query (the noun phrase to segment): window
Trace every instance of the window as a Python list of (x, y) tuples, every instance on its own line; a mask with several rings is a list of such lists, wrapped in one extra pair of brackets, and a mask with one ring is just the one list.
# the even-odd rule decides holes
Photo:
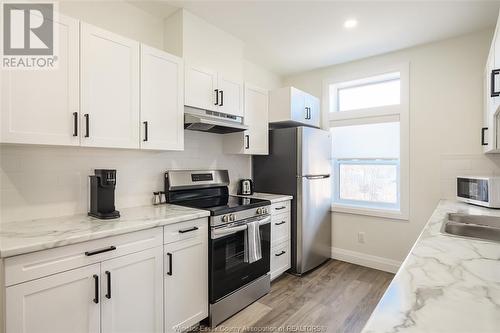
[(348, 77), (325, 81), (324, 86), (330, 118), (330, 129), (332, 136), (333, 200), (332, 207), (334, 211), (403, 219), (408, 217), (409, 170), (408, 163), (408, 137), (409, 133), (408, 114), (408, 65), (401, 65), (383, 73), (360, 78)]

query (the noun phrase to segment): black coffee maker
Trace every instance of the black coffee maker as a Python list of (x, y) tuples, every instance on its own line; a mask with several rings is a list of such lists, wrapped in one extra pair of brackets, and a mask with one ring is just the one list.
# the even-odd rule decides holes
[(115, 210), (115, 198), (116, 174), (116, 170), (106, 169), (95, 169), (94, 171), (95, 175), (89, 175), (90, 189), (90, 210), (87, 215), (101, 219), (112, 219), (120, 217), (119, 211)]

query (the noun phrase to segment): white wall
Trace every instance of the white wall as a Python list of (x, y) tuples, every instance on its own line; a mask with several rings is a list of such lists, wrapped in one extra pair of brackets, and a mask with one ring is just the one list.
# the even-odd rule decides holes
[(130, 4), (120, 1), (61, 1), (58, 3), (60, 12), (67, 15), (127, 37), (134, 39), (151, 46), (162, 49), (163, 47), (163, 20), (157, 17), (153, 16), (138, 8)]
[[(408, 222), (356, 215), (337, 213), (332, 214), (333, 232), (333, 245), (336, 256), (361, 262), (360, 258), (368, 259), (368, 263), (378, 262), (378, 267), (386, 269), (396, 266), (405, 257), (441, 198), (453, 198), (455, 191), (455, 177), (459, 174), (493, 174), (500, 175), (500, 158), (495, 156), (483, 156), (480, 144), (480, 129), (482, 125), (483, 85), (483, 72), (492, 36), (492, 30), (487, 30), (443, 41), (357, 61), (316, 70), (285, 78), (284, 85), (292, 85), (321, 97), (322, 93), (322, 83), (324, 79), (351, 72), (371, 71), (375, 68), (405, 62), (410, 62), (410, 218)], [(366, 232), (366, 244), (361, 244), (356, 241), (358, 232)]]
[(150, 204), (153, 191), (163, 190), (163, 176), (165, 171), (171, 169), (229, 169), (233, 191), (239, 178), (247, 178), (250, 174), (250, 158), (245, 156), (224, 155), (222, 151), (222, 135), (185, 131), (185, 152), (157, 152), (134, 150), (56, 147), (49, 147), (24, 145), (2, 145), (0, 151), (0, 221), (5, 222), (37, 218), (69, 215), (87, 212), (87, 177), (96, 168), (104, 168), (117, 169), (116, 205), (117, 209)]
[[(207, 169), (220, 168), (229, 170), (231, 181), (231, 190), (235, 191), (238, 179), (250, 177), (250, 156), (223, 155), (223, 139), (221, 135), (189, 131), (185, 131), (185, 150), (181, 152), (157, 152), (134, 150), (104, 149), (65, 147), (49, 147), (22, 145), (0, 145), (0, 222), (68, 215), (87, 212), (87, 177), (96, 168), (114, 168), (118, 170), (117, 175), (116, 205), (118, 209), (122, 208), (147, 204), (151, 203), (152, 191), (163, 190), (163, 172), (169, 169)], [(59, 3), (59, 9), (62, 13), (158, 48), (163, 48), (164, 36), (164, 21), (124, 2), (112, 1), (68, 1)], [(281, 86), (281, 78), (275, 74), (246, 61), (239, 54), (240, 60), (239, 71), (253, 83), (269, 89), (273, 89)], [(235, 41), (228, 42), (234, 49)]]

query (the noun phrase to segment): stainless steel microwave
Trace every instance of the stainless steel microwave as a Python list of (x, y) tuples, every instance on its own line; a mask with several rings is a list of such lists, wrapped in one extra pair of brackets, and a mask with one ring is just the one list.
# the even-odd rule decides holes
[(500, 208), (500, 177), (472, 177), (469, 176), (465, 177), (457, 177), (457, 199), (460, 201), (491, 208)]

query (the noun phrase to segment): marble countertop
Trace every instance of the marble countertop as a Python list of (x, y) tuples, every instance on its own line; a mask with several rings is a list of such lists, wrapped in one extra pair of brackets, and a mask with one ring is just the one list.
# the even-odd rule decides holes
[(364, 328), (362, 333), (403, 332), (433, 332), (466, 333), (500, 332), (500, 243), (481, 241), (443, 235), (440, 231), (443, 221), (448, 213), (456, 212), (475, 215), (500, 216), (500, 210), (488, 209), (451, 201), (441, 201), (379, 303)]
[(261, 193), (255, 192), (254, 194), (250, 195), (236, 195), (238, 196), (259, 199), (269, 200), (272, 204), (289, 200), (293, 200), (293, 196), (281, 194), (277, 194)]
[(11, 222), (0, 224), (0, 257), (2, 258), (51, 248), (127, 233), (160, 226), (210, 216), (208, 211), (167, 204), (155, 206), (148, 206), (120, 209), (121, 218), (110, 220), (101, 220), (90, 217), (84, 214), (60, 217)]

